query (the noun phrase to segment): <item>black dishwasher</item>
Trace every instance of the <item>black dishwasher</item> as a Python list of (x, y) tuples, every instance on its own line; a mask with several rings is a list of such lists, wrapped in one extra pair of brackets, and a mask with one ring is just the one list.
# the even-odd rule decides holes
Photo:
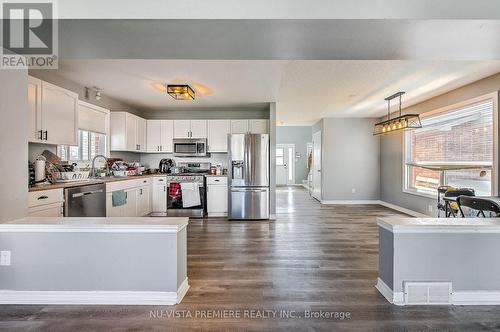
[(64, 214), (65, 217), (106, 217), (106, 195), (105, 184), (96, 184), (92, 185), (88, 185), (66, 188), (64, 191), (65, 195)]

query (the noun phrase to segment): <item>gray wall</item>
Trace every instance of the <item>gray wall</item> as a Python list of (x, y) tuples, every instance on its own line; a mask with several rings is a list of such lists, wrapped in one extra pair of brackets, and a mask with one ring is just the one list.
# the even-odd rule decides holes
[[(323, 122), (322, 139), (322, 199), (326, 201), (337, 200), (378, 200), (380, 193), (380, 141), (378, 137), (372, 135), (375, 119), (357, 118), (324, 118)], [(320, 128), (315, 125), (313, 130)], [(351, 190), (356, 189), (354, 194)]]
[(242, 107), (230, 108), (200, 108), (195, 110), (189, 109), (167, 109), (162, 111), (150, 110), (145, 110), (140, 112), (140, 116), (147, 119), (269, 119), (269, 113), (268, 106), (267, 104), (263, 107), (250, 107), (246, 108)]
[(307, 180), (307, 143), (312, 142), (312, 130), (311, 126), (276, 126), (276, 144), (295, 144), (295, 148), (296, 152), (300, 154), (300, 158), (296, 158), (295, 169), (295, 183), (301, 184), (303, 180)]
[(174, 233), (138, 233), (92, 232), (86, 233), (56, 232), (8, 232), (0, 233), (0, 249), (12, 251), (12, 266), (3, 266), (0, 270), (0, 289), (11, 290), (40, 291), (158, 291), (175, 292), (186, 276), (186, 260), (177, 261), (178, 254), (186, 255), (186, 234), (184, 228), (184, 232)]
[(2, 119), (0, 123), (0, 169), (2, 176), (0, 195), (0, 222), (7, 221), (24, 217), (27, 212), (27, 198), (28, 176), (27, 127), (26, 128), (28, 108), (26, 87), (27, 87), (27, 70), (0, 70), (0, 111)]
[[(403, 154), (402, 133), (395, 133), (393, 134), (385, 135), (381, 137), (381, 200), (393, 204), (425, 214), (436, 215), (436, 200), (421, 196), (405, 193), (403, 191)], [(496, 74), (463, 87), (410, 107), (404, 109), (404, 113), (422, 113), (434, 110), (448, 106), (477, 97), (500, 90), (500, 74)], [(429, 205), (433, 210), (429, 213)]]

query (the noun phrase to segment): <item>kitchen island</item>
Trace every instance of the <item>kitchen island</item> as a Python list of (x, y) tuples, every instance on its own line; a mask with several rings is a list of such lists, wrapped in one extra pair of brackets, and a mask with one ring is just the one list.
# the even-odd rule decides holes
[(186, 237), (188, 218), (156, 218), (140, 217), (121, 218), (27, 218), (0, 224), (0, 249), (2, 253), (2, 266), (0, 266), (0, 304), (102, 304), (167, 305), (180, 303), (189, 288), (187, 273), (187, 248)]
[(389, 302), (399, 305), (419, 304), (496, 305), (500, 304), (500, 261), (498, 257), (500, 250), (500, 219), (489, 218), (377, 218), (379, 230), (379, 275), (376, 287)]

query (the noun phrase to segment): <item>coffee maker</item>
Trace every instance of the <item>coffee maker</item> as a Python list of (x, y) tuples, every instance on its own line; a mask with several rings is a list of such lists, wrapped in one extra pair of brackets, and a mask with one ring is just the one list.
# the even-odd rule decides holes
[(159, 165), (159, 172), (162, 173), (171, 173), (171, 168), (175, 166), (175, 162), (171, 159), (167, 158), (165, 159), (161, 159)]

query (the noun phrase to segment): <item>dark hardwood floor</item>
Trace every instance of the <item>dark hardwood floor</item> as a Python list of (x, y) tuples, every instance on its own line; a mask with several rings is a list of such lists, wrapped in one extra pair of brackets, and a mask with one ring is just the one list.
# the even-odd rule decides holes
[[(231, 222), (220, 219), (192, 221), (188, 227), (188, 274), (191, 287), (181, 305), (160, 307), (138, 306), (0, 306), (0, 329), (12, 331), (81, 331), (201, 330), (302, 331), (478, 331), (500, 330), (500, 306), (427, 306), (398, 307), (389, 304), (374, 288), (377, 276), (378, 254), (377, 216), (399, 215), (399, 213), (383, 207), (371, 205), (345, 206), (322, 206), (308, 196), (305, 190), (298, 188), (278, 188), (277, 220), (270, 222)], [(304, 318), (306, 311), (335, 312), (339, 315), (350, 315), (347, 319), (327, 318)], [(254, 317), (263, 312), (248, 310), (277, 310), (276, 317)], [(246, 317), (238, 319), (230, 318), (231, 311), (247, 316), (253, 313), (254, 318)], [(196, 317), (204, 313), (227, 315), (223, 318)], [(150, 310), (164, 317), (151, 319)], [(167, 317), (174, 309), (179, 317)], [(295, 315), (301, 318), (285, 318), (284, 314)]]

